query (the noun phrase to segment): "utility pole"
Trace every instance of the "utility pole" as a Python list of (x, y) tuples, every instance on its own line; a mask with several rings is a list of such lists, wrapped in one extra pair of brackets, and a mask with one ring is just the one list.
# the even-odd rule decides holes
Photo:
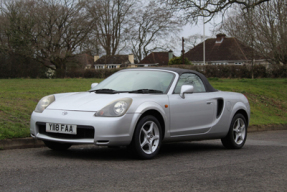
[[(205, 24), (204, 11), (202, 8), (201, 11), (203, 19), (203, 65), (205, 65)], [(202, 2), (204, 6), (206, 4), (206, 0), (201, 1), (203, 0), (198, 0), (200, 4), (201, 8), (202, 6)]]
[(254, 52), (254, 32), (253, 19), (254, 9), (254, 5), (253, 0), (251, 0), (251, 4), (253, 4), (253, 6), (251, 8), (251, 14), (250, 16), (250, 11), (249, 9), (247, 10), (248, 14), (248, 18), (250, 18), (251, 22), (251, 44), (252, 50), (251, 65), (251, 78), (254, 79), (254, 57), (255, 59)]
[(182, 54), (182, 64), (186, 64), (184, 62), (184, 37), (182, 37), (182, 52), (181, 50)]
[(204, 15), (203, 18), (203, 65), (205, 65), (205, 24)]

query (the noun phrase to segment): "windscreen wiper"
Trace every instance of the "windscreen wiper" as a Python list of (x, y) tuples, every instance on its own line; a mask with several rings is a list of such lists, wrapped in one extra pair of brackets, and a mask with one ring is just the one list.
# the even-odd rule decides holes
[(113, 94), (118, 93), (118, 92), (112, 89), (99, 89), (90, 91), (91, 92), (99, 93), (108, 94)]
[(163, 93), (163, 91), (150, 89), (139, 89), (137, 90), (130, 91), (127, 93), (140, 93), (144, 94), (153, 93)]

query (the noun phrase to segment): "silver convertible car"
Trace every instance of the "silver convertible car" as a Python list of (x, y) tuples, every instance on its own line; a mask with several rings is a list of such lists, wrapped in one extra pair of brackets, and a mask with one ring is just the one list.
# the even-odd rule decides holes
[(127, 146), (134, 154), (143, 159), (151, 159), (158, 153), (163, 142), (184, 141), (211, 139), (221, 139), (223, 145), (227, 148), (239, 149), (243, 147), (247, 136), (247, 129), (250, 117), (250, 107), (247, 99), (244, 95), (239, 93), (218, 91), (211, 86), (205, 76), (195, 71), (175, 68), (135, 68), (133, 69), (125, 69), (115, 73), (100, 83), (93, 83), (90, 90), (86, 92), (60, 93), (43, 97), (37, 105), (31, 116), (30, 127), (31, 136), (44, 141), (45, 145), (54, 150), (64, 150), (75, 144), (94, 144), (100, 146)]

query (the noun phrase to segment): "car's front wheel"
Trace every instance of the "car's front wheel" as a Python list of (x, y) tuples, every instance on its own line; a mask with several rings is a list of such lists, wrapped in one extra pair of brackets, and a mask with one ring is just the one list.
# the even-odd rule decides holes
[(67, 143), (63, 143), (48, 141), (44, 141), (44, 144), (49, 148), (53, 150), (66, 150), (72, 146), (72, 144)]
[(236, 114), (233, 118), (231, 123), (229, 131), (226, 137), (225, 137), (221, 139), (223, 146), (230, 149), (239, 149), (243, 147), (245, 143), (247, 135), (247, 125), (245, 117), (241, 114)]
[(160, 149), (162, 138), (162, 133), (161, 126), (158, 120), (153, 116), (146, 116), (141, 119), (137, 125), (134, 133), (133, 140), (131, 146), (133, 150), (133, 151), (139, 158), (144, 159), (150, 159), (156, 156)]

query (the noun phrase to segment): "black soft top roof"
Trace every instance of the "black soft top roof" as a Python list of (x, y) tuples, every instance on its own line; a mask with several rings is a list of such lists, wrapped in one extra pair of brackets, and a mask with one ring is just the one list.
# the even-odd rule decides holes
[(202, 74), (196, 71), (192, 70), (185, 69), (179, 68), (163, 67), (151, 67), (147, 68), (132, 68), (137, 70), (140, 69), (144, 69), (142, 70), (151, 69), (155, 69), (166, 70), (175, 72), (179, 74), (179, 76), (183, 74), (184, 73), (193, 73), (199, 76), (201, 79), (206, 89), (206, 92), (215, 92), (219, 90), (214, 89), (209, 82), (206, 77)]

